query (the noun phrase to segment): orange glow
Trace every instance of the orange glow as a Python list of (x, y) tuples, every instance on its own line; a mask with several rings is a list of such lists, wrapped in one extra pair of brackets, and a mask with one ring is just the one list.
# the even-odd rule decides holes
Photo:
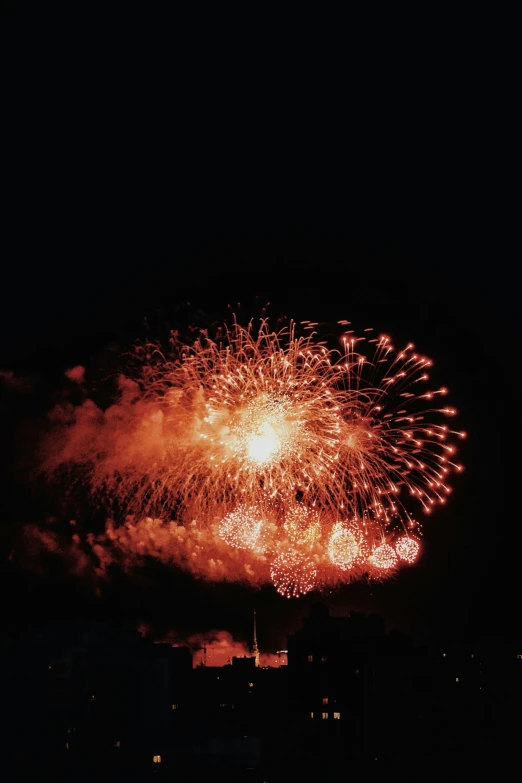
[[(397, 351), (388, 335), (372, 336), (372, 329), (357, 338), (347, 322), (339, 322), (337, 341), (322, 339), (313, 322), (293, 323), (275, 332), (266, 319), (242, 326), (235, 320), (186, 344), (172, 334), (168, 356), (151, 344), (135, 350), (139, 369), (132, 378), (119, 376), (119, 399), (104, 412), (90, 399), (78, 406), (58, 406), (51, 415), (55, 426), (45, 451), (45, 469), (51, 473), (67, 466), (82, 473), (95, 495), (129, 514), (124, 520), (109, 521), (104, 535), (81, 537), (78, 525), (67, 553), (75, 567), (86, 569), (84, 548), (88, 543), (99, 562), (100, 575), (115, 560), (130, 567), (141, 557), (155, 557), (212, 580), (244, 581), (257, 586), (271, 580), (282, 596), (298, 596), (318, 587), (366, 577), (385, 578), (398, 566), (398, 559), (411, 564), (418, 557), (420, 528), (411, 518), (411, 505), (428, 514), (448, 500), (450, 475), (463, 469), (455, 460), (456, 441), (465, 435), (440, 422), (457, 411), (441, 402), (448, 389), (428, 387), (431, 360), (418, 353), (411, 343)], [(41, 534), (38, 544), (63, 550), (51, 533)]]

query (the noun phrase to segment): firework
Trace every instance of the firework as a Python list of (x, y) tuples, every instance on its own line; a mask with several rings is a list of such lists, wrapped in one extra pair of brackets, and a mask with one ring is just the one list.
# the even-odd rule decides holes
[(262, 530), (265, 523), (265, 516), (261, 508), (241, 505), (223, 519), (219, 524), (219, 534), (224, 541), (229, 545), (241, 549), (257, 549), (260, 551), (259, 543)]
[(251, 503), (261, 503), (267, 495), (281, 503), (293, 502), (299, 492), (325, 506), (338, 490), (334, 476), (342, 418), (332, 385), (334, 377), (328, 355), (320, 351), (309, 338), (296, 338), (293, 327), (286, 333), (272, 334), (264, 322), (257, 334), (236, 324), (221, 345), (207, 339), (198, 341), (179, 364), (168, 369), (163, 380), (170, 387), (180, 387), (193, 402), (192, 425), (184, 445), (183, 457), (192, 468), (186, 472), (191, 481), (180, 488), (182, 493), (197, 494), (206, 510), (210, 498), (213, 503), (244, 497)]
[[(176, 530), (188, 526), (201, 533), (198, 552), (205, 548), (209, 561), (223, 563), (221, 544), (248, 553), (248, 573), (256, 583), (269, 569), (276, 588), (283, 595), (303, 594), (313, 588), (318, 571), (352, 579), (364, 573), (386, 575), (396, 567), (399, 558), (410, 563), (417, 557), (419, 528), (410, 515), (410, 504), (427, 513), (450, 496), (449, 474), (462, 468), (455, 460), (455, 439), (465, 436), (442, 423), (456, 411), (440, 402), (448, 390), (428, 388), (430, 360), (416, 352), (412, 343), (397, 351), (387, 336), (374, 337), (370, 329), (357, 339), (345, 321), (335, 344), (317, 338), (313, 324), (305, 324), (300, 333), (294, 323), (275, 333), (264, 319), (244, 327), (237, 323), (221, 327), (212, 339), (206, 332), (186, 346), (175, 340), (176, 352), (169, 358), (151, 345), (141, 352), (142, 366), (135, 378), (120, 378), (120, 399), (104, 412), (89, 401), (74, 411), (62, 409), (46, 458), (46, 467), (52, 470), (66, 465), (82, 466), (90, 488), (114, 509), (142, 517), (176, 519)], [(387, 542), (400, 535), (393, 548)], [(190, 564), (195, 552), (183, 559)]]
[(273, 561), (271, 567), (270, 572), (273, 583), (279, 593), (283, 596), (289, 598), (297, 598), (311, 591), (316, 586), (315, 582), (317, 574), (317, 570), (312, 560), (311, 560), (298, 551), (289, 549), (280, 553)]
[(392, 570), (397, 564), (397, 556), (394, 549), (389, 544), (382, 544), (381, 546), (377, 547), (369, 558), (368, 561), (373, 568), (384, 570)]
[(420, 546), (418, 541), (408, 536), (400, 536), (395, 543), (395, 550), (400, 559), (410, 564), (414, 562), (418, 555)]
[(332, 533), (329, 540), (328, 553), (331, 562), (342, 570), (346, 571), (351, 569), (355, 566), (364, 563), (368, 554), (368, 548), (362, 530), (355, 524), (344, 526), (342, 522), (337, 522), (334, 526)]
[(345, 364), (338, 369), (352, 392), (344, 413), (348, 435), (341, 445), (340, 470), (356, 511), (362, 514), (369, 509), (385, 525), (398, 516), (404, 526), (409, 518), (401, 497), (406, 494), (420, 502), (424, 512), (429, 514), (435, 504), (445, 502), (450, 490), (447, 477), (452, 470), (460, 471), (463, 467), (453, 461), (455, 446), (447, 441), (457, 437), (464, 437), (464, 433), (454, 431), (433, 419), (455, 415), (456, 411), (446, 406), (432, 408), (432, 402), (448, 393), (444, 387), (431, 391), (422, 386), (430, 379), (426, 369), (433, 365), (430, 360), (416, 353), (412, 344), (397, 352), (386, 335), (367, 342), (375, 344), (375, 352), (371, 359), (363, 355), (357, 339), (346, 334), (343, 338)]
[(322, 530), (321, 519), (319, 513), (314, 509), (307, 508), (304, 504), (299, 503), (290, 507), (286, 512), (284, 519), (283, 528), (289, 539), (294, 545), (298, 544), (311, 547), (320, 539)]

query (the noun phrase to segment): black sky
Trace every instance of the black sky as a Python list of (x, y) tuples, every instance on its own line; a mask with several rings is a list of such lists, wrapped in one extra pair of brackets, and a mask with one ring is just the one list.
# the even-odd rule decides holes
[[(467, 471), (455, 480), (452, 500), (425, 525), (425, 552), (420, 564), (379, 587), (348, 587), (328, 599), (339, 613), (354, 608), (383, 613), (392, 625), (451, 634), (486, 631), (508, 633), (518, 617), (520, 527), (517, 497), (520, 306), (516, 271), (520, 254), (516, 212), (510, 189), (509, 156), (487, 123), (477, 123), (468, 90), (466, 112), (459, 113), (457, 91), (446, 93), (446, 116), (419, 103), (414, 127), (397, 143), (389, 114), (380, 118), (382, 133), (362, 142), (311, 133), (310, 104), (297, 123), (246, 105), (234, 133), (227, 131), (231, 114), (210, 76), (204, 80), (194, 70), (182, 90), (198, 98), (200, 114), (178, 96), (176, 75), (165, 93), (155, 81), (145, 83), (135, 60), (119, 60), (106, 71), (91, 56), (74, 58), (75, 38), (69, 39), (64, 59), (41, 44), (43, 60), (22, 57), (23, 49), (12, 46), (9, 139), (3, 146), (4, 178), (2, 303), (0, 309), (0, 367), (30, 381), (32, 391), (1, 389), (3, 554), (9, 555), (14, 532), (27, 522), (40, 522), (53, 500), (51, 492), (42, 501), (18, 467), (24, 444), (62, 384), (64, 369), (76, 364), (102, 365), (114, 345), (128, 345), (143, 333), (143, 321), (168, 328), (181, 302), (217, 315), (240, 302), (246, 310), (270, 300), (273, 312), (319, 321), (351, 320), (358, 329), (373, 326), (400, 340), (412, 341), (435, 362), (434, 376), (448, 386), (468, 438), (460, 452)], [(276, 648), (297, 624), (310, 601), (284, 602), (269, 587), (260, 594), (238, 587), (211, 587), (155, 566), (134, 579), (117, 577), (96, 595), (53, 562), (46, 576), (36, 576), (6, 557), (1, 571), (5, 623), (22, 616), (30, 623), (85, 615), (197, 631), (217, 627), (248, 636), (252, 607), (259, 609), (261, 642)], [(339, 118), (319, 121), (314, 111), (316, 125), (338, 127)], [(37, 30), (18, 25), (18, 43), (21, 29), (34, 42)]]

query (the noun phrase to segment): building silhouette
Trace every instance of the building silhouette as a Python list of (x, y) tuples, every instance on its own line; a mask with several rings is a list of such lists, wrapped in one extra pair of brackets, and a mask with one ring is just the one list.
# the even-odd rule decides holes
[(191, 650), (164, 643), (156, 644), (135, 632), (124, 632), (103, 623), (19, 636), (4, 633), (1, 654), (3, 741), (2, 756), (5, 779), (102, 780), (148, 780), (150, 775), (189, 780), (264, 780), (311, 779), (336, 780), (337, 770), (375, 780), (385, 772), (400, 775), (401, 780), (419, 780), (419, 769), (427, 780), (457, 777), (474, 769), (495, 769), (516, 756), (520, 729), (519, 707), (522, 694), (522, 646), (496, 638), (454, 643), (440, 641), (424, 647), (402, 633), (386, 630), (383, 618), (353, 613), (346, 617), (332, 617), (324, 605), (313, 606), (301, 629), (288, 638), (288, 666), (260, 667), (255, 624), (251, 657), (233, 658), (232, 663), (221, 667), (193, 666)]
[(256, 611), (254, 611), (253, 626), (253, 638), (252, 655), (255, 660), (255, 666), (258, 667), (259, 663), (260, 656), (257, 639), (257, 630), (256, 615)]

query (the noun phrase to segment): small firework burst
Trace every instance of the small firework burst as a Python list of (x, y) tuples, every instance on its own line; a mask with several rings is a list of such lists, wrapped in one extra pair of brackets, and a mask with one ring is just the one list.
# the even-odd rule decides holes
[(296, 544), (312, 546), (320, 539), (322, 530), (321, 519), (319, 513), (314, 509), (308, 508), (301, 503), (296, 503), (287, 510), (284, 517), (283, 528), (290, 541)]
[(257, 506), (252, 506), (240, 505), (233, 511), (223, 518), (219, 524), (218, 530), (221, 537), (228, 545), (241, 549), (259, 550), (260, 539), (262, 530), (265, 523), (265, 515), (262, 509)]
[(400, 559), (410, 564), (414, 563), (418, 555), (420, 547), (419, 542), (414, 538), (407, 536), (400, 536), (395, 543), (395, 550)]
[(332, 563), (344, 571), (352, 569), (357, 565), (361, 564), (366, 559), (368, 552), (368, 548), (362, 530), (355, 524), (345, 525), (341, 522), (337, 522), (334, 526), (329, 540), (328, 549), (328, 554)]
[(397, 564), (397, 556), (394, 549), (389, 544), (383, 544), (376, 548), (368, 560), (371, 566), (378, 569), (388, 571), (394, 568)]
[(273, 561), (270, 570), (272, 581), (278, 592), (283, 596), (289, 598), (295, 598), (304, 595), (314, 589), (317, 572), (317, 570), (312, 560), (296, 550), (289, 549), (280, 553)]

